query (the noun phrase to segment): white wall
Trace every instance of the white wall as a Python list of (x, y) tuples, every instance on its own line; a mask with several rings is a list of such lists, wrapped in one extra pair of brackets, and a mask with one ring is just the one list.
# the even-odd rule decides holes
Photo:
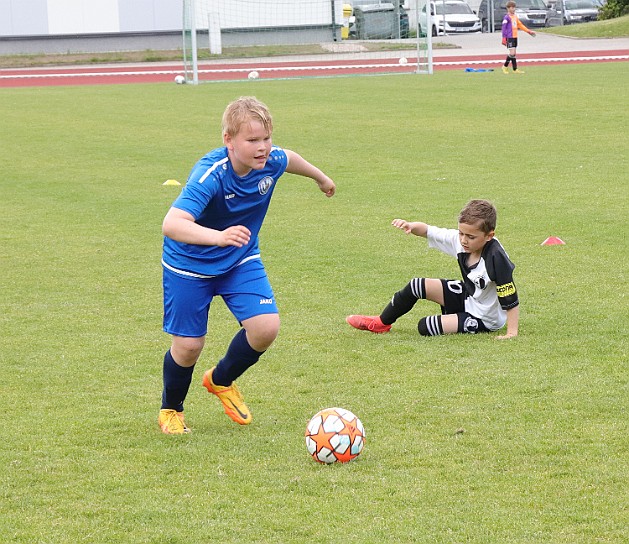
[[(32, 36), (163, 31), (182, 29), (183, 0), (0, 0), (0, 36)], [(332, 23), (332, 0), (195, 0), (199, 28), (207, 27), (208, 13), (220, 14), (221, 28), (248, 28), (296, 25), (323, 25)], [(343, 0), (334, 0), (335, 22), (341, 22)]]
[(118, 0), (101, 0), (89, 2), (82, 0), (48, 0), (48, 34), (57, 34), (96, 33), (119, 32), (119, 23)]
[(147, 31), (182, 30), (182, 20), (183, 0), (0, 0), (0, 36), (33, 36)]

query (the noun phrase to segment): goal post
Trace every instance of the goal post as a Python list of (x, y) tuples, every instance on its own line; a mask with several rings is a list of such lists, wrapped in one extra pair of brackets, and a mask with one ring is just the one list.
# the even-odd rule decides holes
[(183, 0), (183, 58), (186, 82), (195, 84), (206, 81), (221, 81), (247, 78), (250, 72), (255, 71), (264, 79), (412, 73), (432, 73), (432, 57), (431, 36), (420, 36), (418, 30), (419, 12), (428, 0)]
[(184, 77), (188, 83), (198, 84), (198, 60), (197, 37), (197, 31), (195, 9), (196, 9), (195, 0), (184, 0), (183, 5), (183, 29), (182, 33), (183, 41), (183, 49)]

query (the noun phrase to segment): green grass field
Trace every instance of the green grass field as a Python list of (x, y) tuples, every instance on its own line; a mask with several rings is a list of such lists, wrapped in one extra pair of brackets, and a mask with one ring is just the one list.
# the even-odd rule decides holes
[(629, 37), (629, 15), (617, 18), (578, 24), (574, 24), (548, 28), (544, 29), (540, 29), (540, 32), (544, 32), (579, 38), (604, 38), (625, 37)]
[[(627, 63), (530, 67), (524, 77), (446, 71), (430, 76), (401, 76), (228, 83), (195, 87), (170, 84), (0, 89), (1, 146), (0, 309), (1, 393), (7, 414), (0, 430), (0, 541), (10, 543), (463, 543), (627, 543), (629, 431), (628, 300), (629, 245), (625, 232), (629, 202)], [(262, 253), (280, 306), (283, 328), (274, 346), (239, 382), (255, 418), (251, 427), (232, 424), (200, 384), (202, 372), (220, 358), (238, 326), (219, 299), (212, 308), (209, 337), (185, 407), (192, 435), (171, 438), (160, 433), (156, 421), (161, 391), (161, 364), (170, 339), (161, 330), (161, 220), (180, 189), (161, 185), (168, 178), (184, 181), (195, 160), (220, 143), (220, 117), (228, 100), (253, 93), (271, 106), (275, 123), (274, 143), (296, 150), (329, 173), (338, 184), (337, 196), (327, 200), (310, 181), (286, 174), (277, 190), (261, 236)], [(455, 228), (458, 211), (471, 198), (490, 198), (499, 210), (497, 234), (514, 261), (521, 302), (520, 337), (496, 342), (494, 335), (422, 338), (415, 332), (419, 317), (437, 312), (437, 306), (422, 301), (385, 336), (353, 331), (343, 320), (349, 313), (379, 313), (393, 293), (414, 276), (458, 277), (455, 261), (389, 226), (395, 216)], [(317, 410), (334, 405), (349, 408), (362, 419), (368, 434), (364, 453), (349, 465), (319, 466), (308, 457), (303, 438), (306, 422)], [(562, 237), (566, 246), (540, 246), (551, 235)]]

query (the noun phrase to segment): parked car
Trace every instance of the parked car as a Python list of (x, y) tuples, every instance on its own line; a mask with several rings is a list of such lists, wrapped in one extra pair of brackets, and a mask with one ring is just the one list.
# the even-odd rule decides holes
[(428, 25), (426, 13), (427, 5), (424, 6), (420, 15), (419, 28), (419, 34), (425, 36), (427, 31), (430, 31), (432, 36), (444, 34), (472, 33), (481, 31), (481, 24), (478, 17), (464, 0), (447, 0), (441, 1), (430, 2), (431, 21)]
[(565, 25), (569, 24), (593, 21), (597, 20), (601, 4), (598, 0), (551, 0), (549, 3), (549, 24), (552, 26), (564, 24)]
[[(394, 12), (396, 8), (395, 0), (389, 0), (388, 2), (384, 0), (349, 0), (346, 4), (352, 7), (352, 14), (349, 18), (349, 37), (363, 39), (359, 30), (357, 27), (355, 10), (357, 7), (367, 10), (374, 9), (391, 10)], [(409, 20), (408, 15), (402, 4), (404, 3), (400, 0), (397, 8), (399, 11), (399, 38), (409, 38)], [(390, 35), (382, 36), (378, 36), (378, 38), (397, 38), (397, 28), (394, 28)]]
[[(548, 18), (549, 16), (549, 10), (543, 0), (516, 0), (516, 14), (525, 26), (532, 29), (535, 28), (549, 26)], [(507, 11), (506, 6), (507, 0), (493, 0), (493, 30), (500, 30), (503, 18)], [(478, 15), (484, 32), (489, 31), (490, 23), (490, 13), (488, 7), (492, 3), (488, 0), (482, 0), (478, 11)]]

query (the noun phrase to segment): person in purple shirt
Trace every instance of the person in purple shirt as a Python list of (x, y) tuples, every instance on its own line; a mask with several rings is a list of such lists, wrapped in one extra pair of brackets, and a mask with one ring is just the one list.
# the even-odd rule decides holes
[(311, 178), (327, 197), (333, 197), (336, 189), (333, 180), (295, 152), (272, 145), (273, 120), (267, 107), (254, 97), (241, 97), (228, 105), (222, 119), (224, 145), (201, 158), (193, 168), (181, 193), (165, 216), (162, 228), (164, 236), (163, 249), (164, 331), (172, 335), (172, 345), (164, 356), (162, 403), (158, 418), (160, 429), (167, 434), (183, 434), (190, 431), (184, 420), (183, 406), (192, 378), (194, 367), (203, 349), (207, 332), (210, 304), (215, 296), (220, 296), (241, 326), (231, 342), (223, 358), (203, 375), (203, 386), (221, 400), (225, 413), (236, 423), (247, 426), (253, 418), (235, 382), (270, 347), (279, 332), (280, 322), (274, 294), (260, 256), (258, 235), (278, 180), (284, 172)]
[(518, 28), (534, 37), (536, 33), (528, 28), (521, 22), (516, 13), (516, 4), (513, 0), (506, 3), (507, 11), (502, 22), (502, 44), (508, 48), (508, 53), (502, 69), (503, 73), (508, 74), (508, 66), (511, 61), (514, 73), (523, 74), (522, 70), (517, 69), (516, 50), (518, 43)]

